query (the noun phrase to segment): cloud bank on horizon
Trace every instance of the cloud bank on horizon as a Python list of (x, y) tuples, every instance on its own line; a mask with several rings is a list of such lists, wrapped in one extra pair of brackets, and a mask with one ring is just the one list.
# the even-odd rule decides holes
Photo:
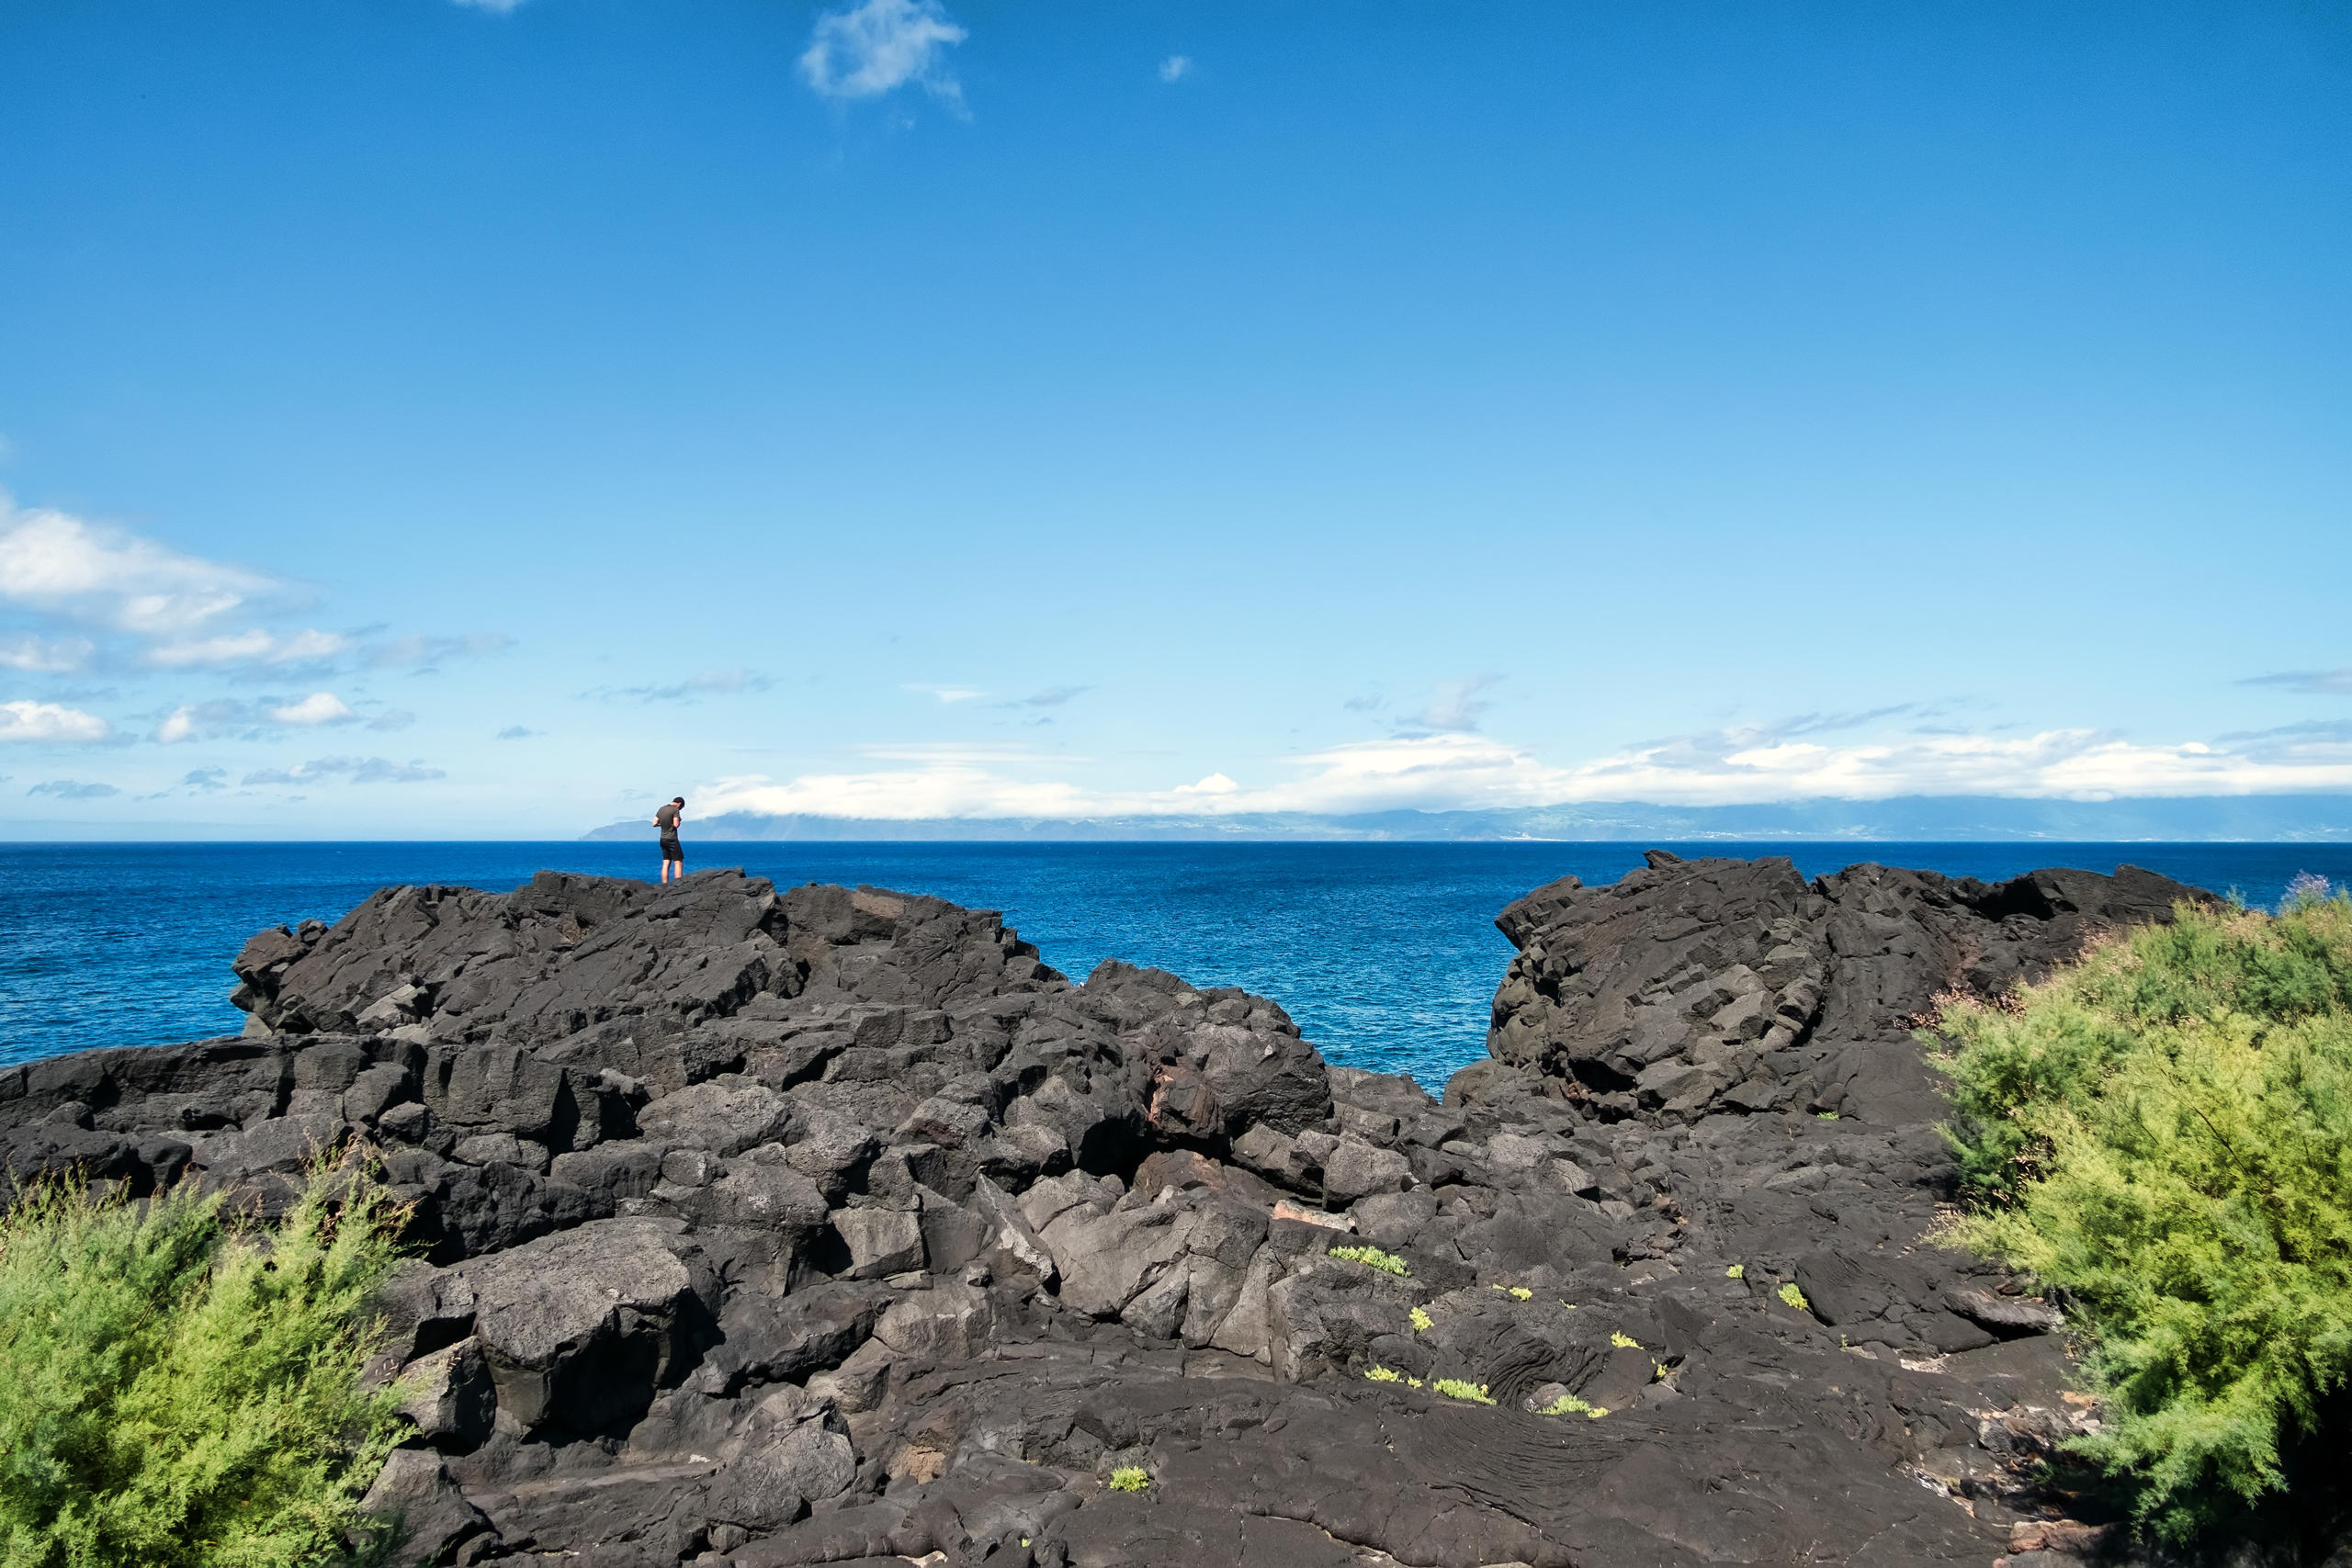
[[(698, 816), (728, 813), (878, 820), (1200, 817), (1510, 809), (1612, 802), (1721, 806), (1928, 795), (2086, 801), (2352, 792), (2352, 719), (2303, 722), (2203, 740), (2141, 741), (2089, 726), (2008, 735), (1950, 729), (1913, 705), (1794, 717), (1632, 743), (1582, 761), (1557, 761), (1480, 728), (1507, 677), (1486, 672), (1430, 683), (1426, 701), (1386, 722), (1388, 734), (1280, 756), (1230, 757), (1205, 776), (1157, 787), (1111, 787), (1057, 774), (1100, 766), (1101, 759), (1012, 742), (914, 740), (853, 747), (870, 768), (793, 774), (715, 773), (688, 792)], [(331, 673), (422, 669), (509, 649), (506, 636), (368, 637), (316, 629), (214, 628), (272, 604), (304, 603), (276, 580), (50, 510), (0, 510), (0, 601), (56, 624), (17, 634), (7, 647), (82, 649), (16, 667), (62, 675), (105, 667), (119, 681), (265, 680), (293, 665)], [(371, 700), (372, 717), (325, 687), (282, 695), (180, 700), (139, 738), (135, 720), (37, 699), (0, 703), (0, 745), (77, 750), (282, 742), (296, 732), (356, 727), (381, 731), (410, 727), (417, 716)], [(334, 755), (243, 770), (236, 786), (248, 796), (323, 784), (434, 785), (450, 775), (424, 759)], [(775, 681), (739, 666), (701, 671), (673, 682), (583, 691), (579, 701), (673, 706), (771, 691)], [(1002, 695), (978, 684), (897, 682), (944, 708), (1058, 713), (1095, 689), (1076, 683)], [(62, 780), (36, 785), (28, 795), (77, 804), (120, 798), (127, 788), (102, 781)], [(2349, 695), (2339, 671), (2245, 676), (2240, 684)], [(220, 794), (230, 768), (192, 769), (138, 800)], [(1341, 706), (1382, 720), (1386, 699), (1358, 697)], [(509, 724), (493, 739), (537, 739), (543, 731)], [(55, 634), (78, 626), (96, 637)]]
[(1984, 795), (2079, 801), (2352, 791), (2352, 742), (2340, 740), (2256, 750), (2225, 750), (2199, 741), (2143, 745), (2086, 728), (2010, 738), (1939, 735), (1831, 746), (1800, 740), (1747, 744), (1736, 732), (1650, 743), (1577, 764), (1552, 765), (1522, 748), (1471, 732), (1395, 737), (1333, 747), (1276, 762), (1287, 777), (1247, 788), (1222, 773), (1160, 791), (1104, 791), (1063, 779), (1024, 780), (958, 757), (916, 768), (804, 775), (782, 782), (740, 775), (712, 780), (695, 795), (700, 811), (885, 819), (1371, 813), (1390, 810), (1454, 811), (1624, 802), (1695, 806), (1756, 805), (1824, 798), (1863, 801), (1917, 795)]

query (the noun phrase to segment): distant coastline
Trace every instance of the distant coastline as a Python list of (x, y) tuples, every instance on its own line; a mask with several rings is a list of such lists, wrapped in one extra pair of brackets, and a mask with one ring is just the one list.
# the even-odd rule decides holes
[[(1974, 796), (1911, 796), (1875, 801), (1814, 800), (1770, 805), (1686, 807), (1625, 802), (1443, 812), (1396, 810), (1348, 815), (1299, 813), (1038, 818), (957, 818), (896, 819), (727, 813), (689, 819), (688, 839), (713, 841), (907, 842), (1182, 841), (1534, 841), (1853, 840), (1859, 842), (2352, 842), (2352, 795), (2141, 798), (2082, 801)], [(587, 840), (651, 840), (653, 829), (644, 820), (607, 824), (582, 836)]]

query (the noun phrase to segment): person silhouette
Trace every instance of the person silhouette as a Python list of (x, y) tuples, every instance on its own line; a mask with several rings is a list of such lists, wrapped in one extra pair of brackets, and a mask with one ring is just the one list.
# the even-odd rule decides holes
[(684, 796), (679, 796), (658, 809), (652, 820), (660, 829), (662, 862), (662, 883), (667, 884), (674, 874), (681, 880), (684, 874), (683, 848), (678, 838), (679, 827), (683, 820)]

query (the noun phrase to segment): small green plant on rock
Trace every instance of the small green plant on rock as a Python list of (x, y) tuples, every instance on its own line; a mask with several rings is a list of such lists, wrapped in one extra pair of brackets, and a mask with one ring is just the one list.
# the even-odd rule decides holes
[(1496, 1403), (1489, 1393), (1487, 1385), (1472, 1383), (1459, 1379), (1443, 1378), (1435, 1381), (1434, 1391), (1450, 1398), (1489, 1405)]
[(1433, 1321), (1429, 1314), (1420, 1306), (1410, 1308), (1409, 1320), (1415, 1333), (1427, 1332), (1432, 1325)]
[(1743, 1280), (1745, 1272), (1743, 1264), (1736, 1263), (1729, 1266), (1725, 1271), (1725, 1277), (1732, 1280)]
[(1536, 1413), (1544, 1416), (1581, 1415), (1593, 1419), (1603, 1417), (1610, 1413), (1607, 1407), (1596, 1406), (1573, 1394), (1565, 1394)]
[(1401, 1258), (1369, 1245), (1357, 1246), (1331, 1247), (1328, 1256), (1340, 1260), (1354, 1262), (1399, 1278), (1409, 1277), (1409, 1269)]
[(1524, 1302), (1531, 1300), (1533, 1292), (1531, 1289), (1524, 1287), (1513, 1287), (1509, 1290), (1508, 1293), (1516, 1301)]
[(1810, 1303), (1801, 1290), (1793, 1281), (1782, 1283), (1776, 1292), (1780, 1300), (1789, 1306), (1802, 1312), (1810, 1312)]
[(1396, 1383), (1404, 1381), (1404, 1375), (1394, 1370), (1382, 1365), (1375, 1365), (1367, 1370), (1365, 1375), (1367, 1379), (1377, 1382)]
[(1150, 1484), (1150, 1478), (1147, 1471), (1140, 1466), (1120, 1466), (1113, 1471), (1107, 1483), (1111, 1490), (1125, 1493), (1136, 1493), (1147, 1490)]

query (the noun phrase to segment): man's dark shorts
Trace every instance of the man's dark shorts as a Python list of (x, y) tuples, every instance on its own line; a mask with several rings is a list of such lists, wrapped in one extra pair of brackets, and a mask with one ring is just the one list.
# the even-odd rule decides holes
[(662, 859), (666, 862), (684, 862), (683, 849), (678, 838), (666, 836), (661, 840), (661, 848)]

